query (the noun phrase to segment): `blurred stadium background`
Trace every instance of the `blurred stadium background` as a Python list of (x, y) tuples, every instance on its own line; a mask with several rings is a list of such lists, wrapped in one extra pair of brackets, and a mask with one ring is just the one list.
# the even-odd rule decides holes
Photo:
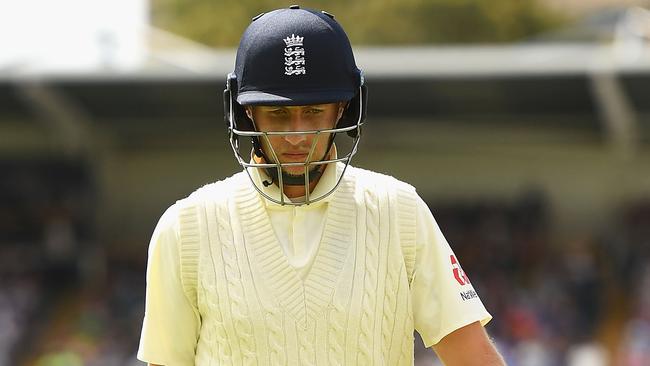
[[(412, 183), (425, 198), (495, 320), (488, 327), (509, 365), (650, 365), (650, 5), (648, 1), (583, 0), (425, 0), (341, 1), (295, 2), (334, 13), (350, 35), (370, 89), (369, 119), (356, 165), (388, 173)], [(135, 358), (144, 306), (144, 278), (148, 241), (157, 219), (168, 205), (202, 185), (238, 170), (228, 146), (222, 119), (221, 93), (226, 74), (232, 70), (237, 39), (254, 14), (290, 4), (276, 1), (138, 0), (88, 1), (0, 0), (0, 365), (70, 366), (87, 365), (141, 365)], [(433, 353), (417, 345), (416, 365), (437, 364)]]

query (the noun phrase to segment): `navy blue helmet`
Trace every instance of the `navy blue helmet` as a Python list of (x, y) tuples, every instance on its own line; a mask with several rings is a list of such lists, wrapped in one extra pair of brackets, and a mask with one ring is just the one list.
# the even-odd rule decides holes
[[(305, 184), (307, 191), (309, 183), (320, 176), (324, 164), (342, 162), (347, 167), (356, 151), (362, 126), (365, 119), (367, 94), (362, 71), (357, 67), (349, 40), (343, 29), (330, 13), (302, 8), (295, 5), (288, 8), (275, 10), (256, 16), (243, 34), (237, 52), (234, 72), (228, 75), (224, 92), (224, 116), (232, 147), (238, 161), (245, 169), (262, 168), (283, 191), (284, 185)], [(304, 162), (305, 175), (297, 180), (282, 174), (283, 164), (266, 155), (262, 149), (260, 141), (269, 137), (269, 132), (256, 131), (254, 122), (246, 115), (245, 106), (296, 106), (331, 103), (345, 101), (346, 108), (333, 129), (317, 131), (304, 131), (300, 133), (330, 134), (330, 147), (336, 135), (343, 132), (354, 140), (350, 152), (334, 159)], [(263, 164), (252, 162), (246, 151), (240, 151), (240, 138), (252, 139), (253, 153), (263, 159)], [(325, 197), (311, 197), (298, 204), (309, 204)], [(268, 196), (256, 185), (260, 193), (274, 201), (278, 201)], [(281, 204), (297, 204), (281, 200)]]

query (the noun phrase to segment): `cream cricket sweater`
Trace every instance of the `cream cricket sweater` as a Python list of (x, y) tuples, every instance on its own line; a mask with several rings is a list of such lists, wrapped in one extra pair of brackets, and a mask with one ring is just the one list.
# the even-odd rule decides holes
[[(290, 264), (275, 234), (265, 204), (244, 173), (204, 187), (178, 203), (155, 232), (149, 254), (146, 314), (138, 356), (143, 361), (168, 365), (413, 365), (413, 332), (416, 327), (428, 346), (435, 343), (451, 331), (474, 321), (488, 322), (490, 318), (469, 283), (460, 283), (455, 279), (453, 254), (432, 217), (420, 214), (422, 203), (413, 188), (390, 177), (349, 167), (340, 185), (328, 203), (325, 223), (319, 244), (308, 272), (303, 276)], [(416, 252), (422, 253), (423, 259), (416, 258)], [(418, 243), (418, 234), (426, 243)]]

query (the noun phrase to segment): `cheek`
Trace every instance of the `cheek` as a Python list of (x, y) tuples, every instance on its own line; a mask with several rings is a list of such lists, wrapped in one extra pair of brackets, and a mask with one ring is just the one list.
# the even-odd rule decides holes
[(315, 149), (318, 151), (323, 152), (327, 149), (328, 143), (329, 145), (330, 134), (322, 134), (318, 136), (320, 137), (314, 137), (312, 141), (310, 142), (316, 141), (316, 145)]
[(272, 145), (276, 151), (278, 148), (282, 143), (282, 139), (278, 137), (270, 137), (267, 139), (268, 138), (263, 138), (263, 140), (262, 145), (264, 149), (268, 151)]

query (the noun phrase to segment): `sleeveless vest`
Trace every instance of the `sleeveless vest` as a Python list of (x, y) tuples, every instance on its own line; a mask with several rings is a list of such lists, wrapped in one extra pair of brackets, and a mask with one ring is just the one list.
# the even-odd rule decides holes
[(195, 365), (413, 365), (413, 326), (409, 287), (415, 260), (415, 217), (416, 193), (412, 187), (393, 178), (353, 167), (349, 167), (327, 208), (326, 222), (313, 264), (304, 281), (289, 263), (275, 235), (262, 198), (252, 186), (244, 172), (222, 181), (204, 187), (180, 202), (181, 279), (188, 298), (193, 301), (201, 317), (201, 328), (196, 350)]

